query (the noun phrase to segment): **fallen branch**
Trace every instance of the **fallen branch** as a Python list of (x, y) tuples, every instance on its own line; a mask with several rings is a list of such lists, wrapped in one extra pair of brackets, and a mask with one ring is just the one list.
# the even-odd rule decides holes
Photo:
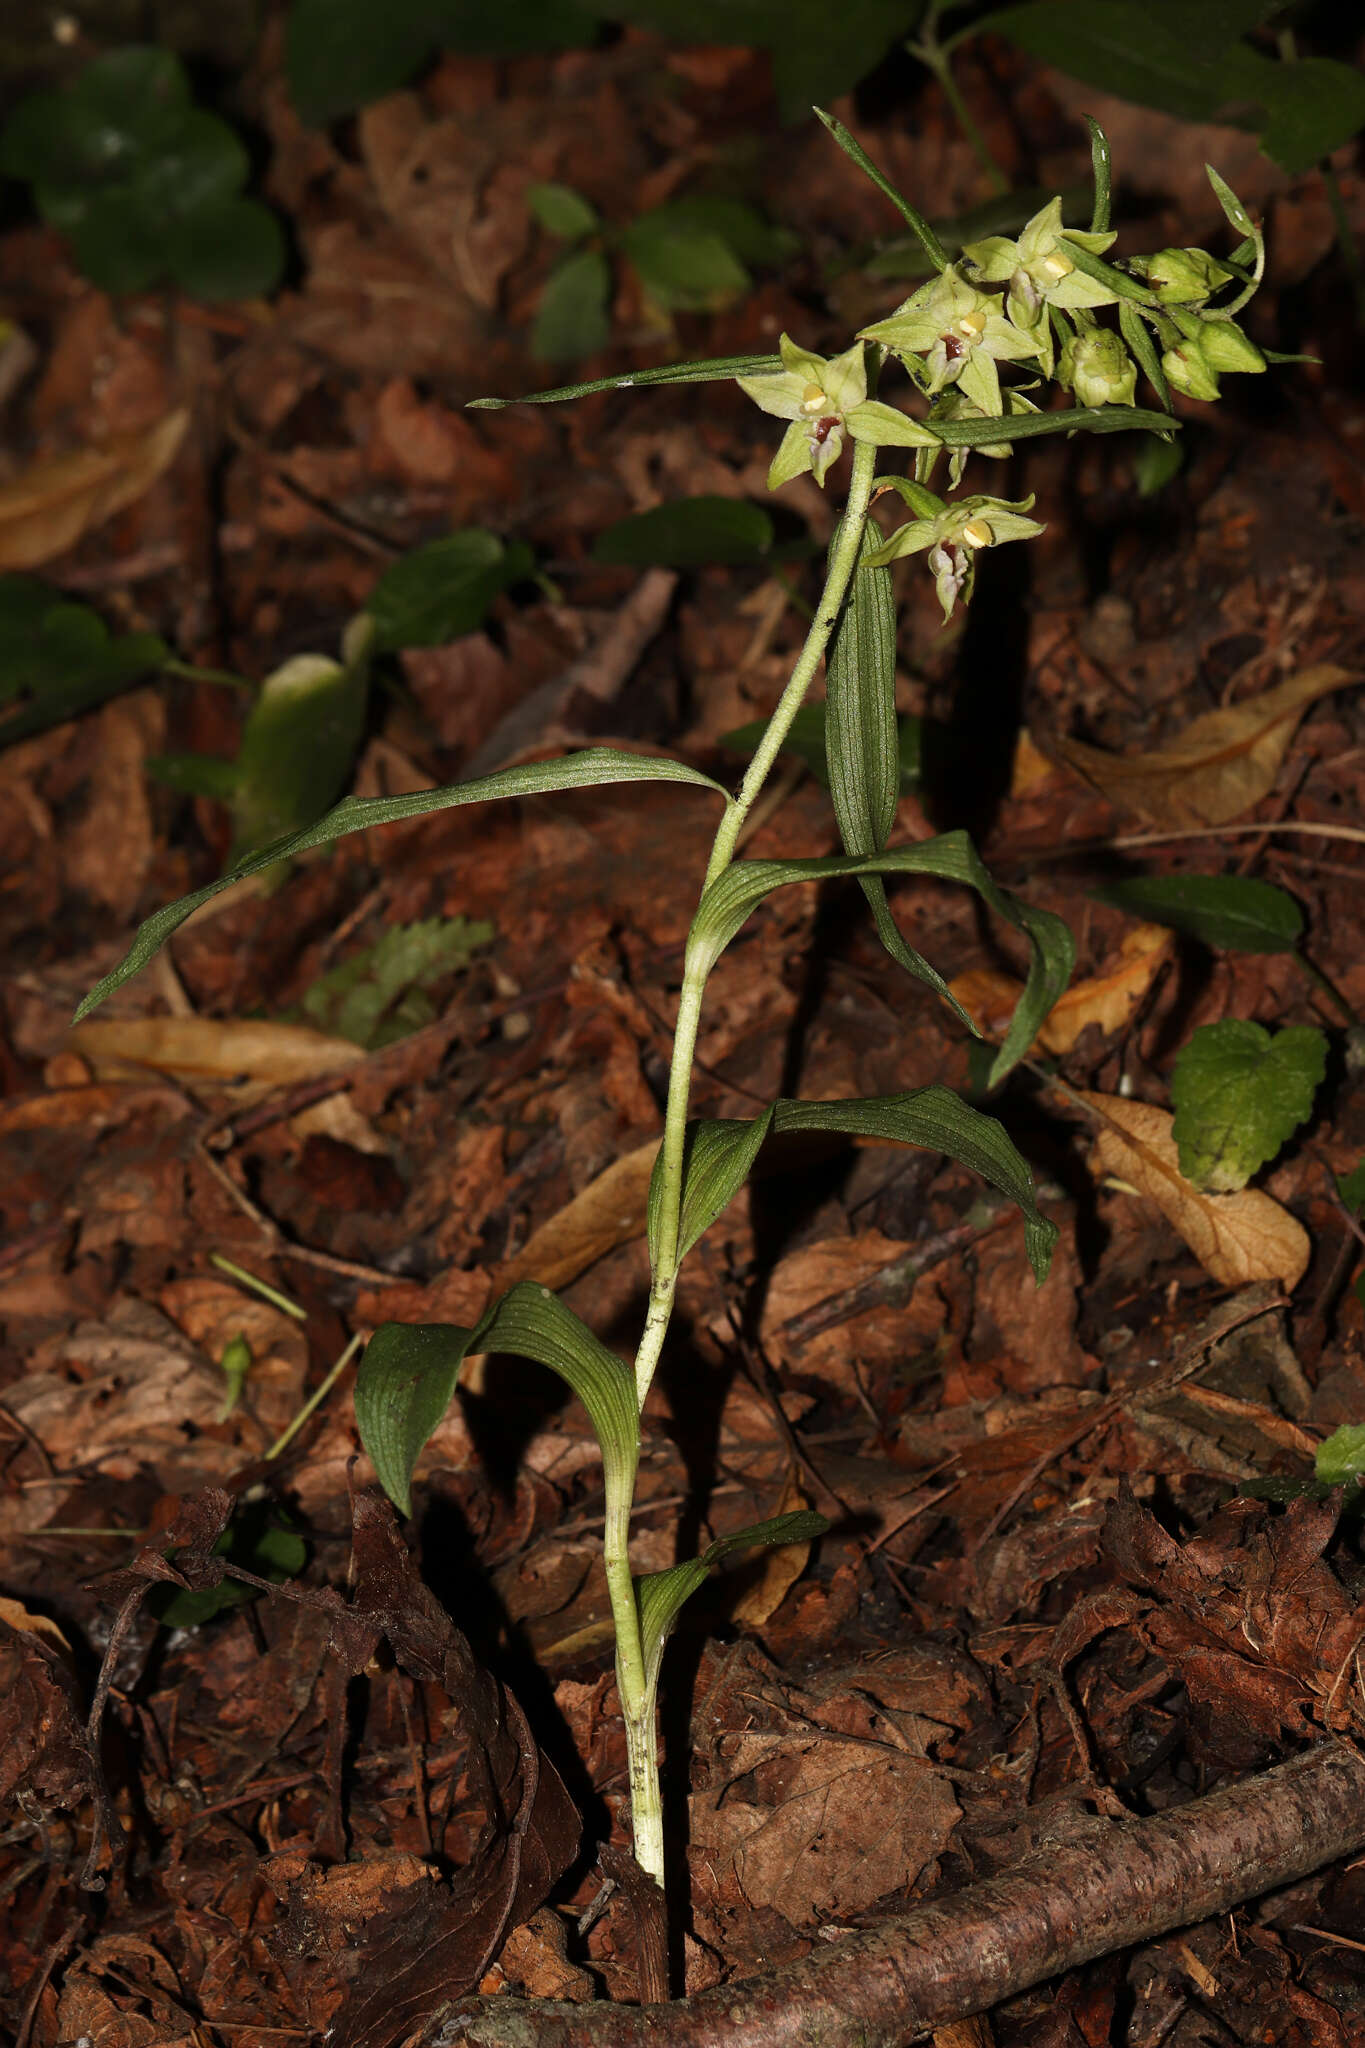
[(799, 1962), (670, 2003), (644, 2007), (489, 1998), (452, 2001), (429, 2020), (421, 2038), (428, 2048), (856, 2048), (898, 2048), (1080, 1964), (1217, 1914), (1298, 1879), (1365, 1844), (1365, 1761), (1351, 1747), (1330, 1742), (1283, 1765), (1155, 1818), (1098, 1825), (1094, 1834), (989, 1880), (812, 1953)]

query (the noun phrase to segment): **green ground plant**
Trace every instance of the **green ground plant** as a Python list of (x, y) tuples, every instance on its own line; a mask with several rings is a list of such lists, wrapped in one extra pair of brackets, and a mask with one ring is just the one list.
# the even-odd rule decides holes
[[(510, 1353), (548, 1366), (583, 1400), (601, 1447), (605, 1493), (604, 1564), (614, 1624), (637, 1860), (662, 1887), (665, 1851), (654, 1716), (664, 1648), (685, 1600), (730, 1551), (747, 1546), (811, 1540), (826, 1525), (805, 1511), (760, 1522), (663, 1571), (632, 1575), (629, 1534), (644, 1409), (668, 1338), (681, 1263), (741, 1187), (764, 1143), (807, 1131), (873, 1137), (932, 1148), (964, 1163), (1018, 1204), (1034, 1273), (1043, 1280), (1056, 1230), (1040, 1211), (1026, 1163), (999, 1122), (939, 1085), (854, 1101), (776, 1100), (755, 1118), (695, 1118), (691, 1106), (693, 1064), (710, 973), (752, 913), (777, 889), (856, 878), (888, 955), (975, 1030), (939, 972), (903, 936), (886, 891), (889, 877), (928, 876), (970, 888), (1029, 953), (1024, 990), (989, 1066), (995, 1086), (1020, 1062), (1071, 974), (1073, 941), (1060, 919), (998, 888), (963, 832), (891, 846), (904, 762), (894, 703), (896, 623), (890, 564), (922, 555), (946, 618), (971, 599), (982, 551), (1039, 534), (1032, 504), (960, 489), (970, 455), (1000, 456), (1021, 439), (1080, 432), (1175, 434), (1171, 389), (1212, 395), (1225, 372), (1263, 370), (1266, 361), (1236, 322), (1262, 275), (1262, 235), (1216, 172), (1208, 174), (1236, 238), (1226, 255), (1178, 250), (1111, 264), (1109, 158), (1103, 134), (1093, 132), (1094, 201), (1087, 228), (1065, 227), (1060, 200), (1049, 201), (1016, 238), (985, 237), (951, 264), (924, 218), (893, 189), (839, 122), (822, 115), (833, 136), (902, 214), (933, 266), (932, 280), (830, 357), (783, 337), (779, 355), (680, 365), (537, 394), (539, 404), (605, 389), (731, 380), (783, 429), (769, 475), (772, 490), (805, 473), (827, 486), (848, 454), (844, 501), (801, 652), (735, 791), (683, 761), (596, 747), (415, 795), (344, 800), (311, 826), (259, 847), (226, 875), (146, 919), (124, 961), (86, 997), (83, 1015), (140, 968), (199, 905), (233, 882), (357, 829), (489, 800), (650, 781), (704, 792), (721, 810), (681, 968), (664, 1127), (648, 1202), (649, 1297), (635, 1358), (629, 1365), (545, 1287), (523, 1281), (497, 1300), (475, 1326), (386, 1324), (371, 1338), (356, 1381), (356, 1421), (384, 1488), (407, 1514), (416, 1460), (455, 1394), (466, 1357)], [(824, 665), (823, 757), (841, 851), (783, 860), (739, 858), (742, 831)], [(876, 500), (905, 519), (887, 537), (870, 514)], [(1134, 404), (1140, 373), (1156, 393), (1155, 409)], [(929, 488), (943, 465), (946, 497)]]

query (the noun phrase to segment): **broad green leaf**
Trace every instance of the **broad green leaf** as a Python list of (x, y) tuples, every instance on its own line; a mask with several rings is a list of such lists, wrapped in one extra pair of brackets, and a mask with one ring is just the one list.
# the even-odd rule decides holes
[(673, 209), (664, 206), (638, 217), (621, 235), (621, 246), (638, 273), (649, 296), (669, 311), (717, 311), (732, 303), (750, 288), (751, 277), (726, 240), (718, 233), (673, 217)]
[(933, 1085), (895, 1095), (824, 1102), (808, 1102), (784, 1099), (773, 1105), (773, 1134), (812, 1130), (883, 1139), (945, 1153), (968, 1167), (1013, 1200), (1024, 1215), (1026, 1248), (1039, 1284), (1046, 1276), (1058, 1230), (1038, 1209), (1031, 1172), (1001, 1125), (946, 1088)]
[(459, 915), (449, 919), (437, 917), (388, 928), (380, 939), (332, 967), (305, 991), (296, 1013), (322, 1030), (373, 1050), (394, 1042), (436, 1020), (436, 1007), (426, 989), (467, 968), (475, 952), (491, 942), (495, 929), (490, 921), (473, 921)]
[(1260, 1167), (1275, 1157), (1296, 1128), (1311, 1115), (1314, 1097), (1325, 1075), (1327, 1044), (1324, 1033), (1312, 1027), (1292, 1027), (1272, 1033), (1251, 1020), (1230, 1019), (1198, 1028), (1176, 1059), (1170, 1090), (1175, 1110), (1172, 1132), (1178, 1147), (1181, 1173), (1198, 1187), (1212, 1193), (1237, 1193)]
[(368, 1343), (357, 1376), (354, 1399), (359, 1434), (383, 1488), (403, 1514), (411, 1514), (411, 1477), (421, 1450), (439, 1425), (455, 1392), (461, 1364), (473, 1345), (476, 1329), (454, 1325), (381, 1324)]
[[(1030, 939), (1031, 960), (1024, 992), (992, 1069), (992, 1085), (997, 1085), (1026, 1052), (1042, 1022), (1068, 983), (1075, 949), (1066, 925), (1052, 914), (1026, 905), (997, 887), (965, 833), (953, 832), (913, 846), (890, 849), (866, 857), (840, 856), (803, 860), (734, 863), (704, 892), (689, 939), (709, 969), (766, 894), (787, 884), (842, 877), (879, 877), (891, 874), (927, 874), (973, 887), (985, 902)], [(904, 943), (884, 906), (881, 912), (873, 901), (879, 934), (897, 962), (936, 991), (974, 1033), (976, 1028), (937, 970)]]
[(516, 6), (496, 7), (487, 0), (427, 0), (434, 38), (441, 46), (475, 56), (509, 57), (535, 51), (568, 49), (592, 45), (601, 33), (599, 11), (576, 0), (517, 0)]
[(285, 70), (293, 106), (305, 122), (321, 126), (401, 86), (428, 54), (433, 42), (428, 0), (389, 0), (381, 7), (372, 0), (291, 0), (285, 26)]
[(1140, 443), (1133, 456), (1133, 473), (1140, 496), (1150, 497), (1162, 490), (1179, 474), (1184, 465), (1185, 452), (1179, 442), (1149, 438)]
[(1329, 1486), (1345, 1485), (1360, 1479), (1365, 1472), (1365, 1425), (1340, 1425), (1318, 1448), (1315, 1457), (1315, 1473), (1317, 1480)]
[[(1355, 137), (1365, 123), (1365, 78), (1355, 66), (1319, 57), (1284, 62), (1250, 46), (1239, 43), (1229, 52), (1220, 79), (1228, 99), (1244, 99), (1260, 105), (1265, 115), (1260, 147), (1285, 171), (1301, 175)], [(1250, 222), (1243, 208), (1241, 219), (1232, 222), (1244, 233)]]
[(86, 605), (67, 602), (60, 593), (38, 579), (19, 575), (0, 576), (0, 708), (0, 747), (36, 734), (109, 700), (161, 666), (170, 652), (159, 636), (148, 633), (113, 639), (99, 614)]
[(555, 1295), (535, 1282), (521, 1282), (495, 1303), (472, 1329), (454, 1325), (385, 1324), (376, 1331), (367, 1348), (356, 1380), (355, 1405), (359, 1433), (385, 1490), (403, 1513), (411, 1513), (411, 1479), (418, 1457), (443, 1416), (454, 1393), (463, 1359), (472, 1353), (502, 1353), (527, 1358), (554, 1371), (583, 1401), (602, 1451), (605, 1484), (612, 1504), (629, 1500), (638, 1453), (638, 1417), (633, 1374)]
[(1335, 1183), (1338, 1195), (1349, 1211), (1358, 1217), (1365, 1213), (1365, 1157), (1349, 1174), (1335, 1176)]
[(712, 194), (697, 194), (669, 201), (644, 218), (680, 231), (704, 232), (719, 237), (743, 264), (776, 268), (799, 250), (800, 238), (789, 229), (773, 224), (753, 207), (740, 200)]
[[(772, 1108), (751, 1120), (694, 1120), (687, 1125), (683, 1164), (683, 1184), (677, 1257), (680, 1261), (725, 1209), (743, 1184), (772, 1123)], [(663, 1197), (663, 1146), (656, 1157), (648, 1198), (648, 1240), (651, 1265), (657, 1265)]]
[(551, 761), (521, 764), (469, 782), (402, 795), (367, 798), (347, 797), (313, 825), (263, 848), (239, 862), (214, 881), (152, 914), (142, 923), (124, 959), (85, 996), (76, 1013), (76, 1022), (88, 1015), (153, 957), (161, 945), (195, 910), (232, 884), (351, 832), (412, 819), (472, 803), (639, 781), (663, 781), (703, 788), (725, 798), (726, 792), (714, 780), (679, 762), (635, 755), (608, 748), (591, 748)]
[(465, 528), (409, 552), (384, 571), (365, 606), (375, 625), (375, 651), (388, 652), (403, 648), (442, 645), (478, 629), (497, 596), (532, 573), (533, 555), (522, 542), (506, 544), (498, 536), (480, 527)]
[(1172, 875), (1159, 877), (1136, 877), (1091, 891), (1097, 898), (1146, 921), (1163, 924), (1209, 946), (1250, 953), (1293, 952), (1304, 930), (1302, 915), (1294, 899), (1278, 887), (1252, 878), (1235, 876)]
[(346, 628), (342, 662), (309, 653), (291, 658), (265, 680), (245, 726), (236, 763), (231, 803), (235, 827), (231, 859), (238, 864), (264, 846), (309, 827), (328, 809), (348, 780), (363, 736), (368, 699), (371, 628), (363, 613)]
[(608, 259), (600, 248), (591, 247), (573, 250), (556, 265), (545, 282), (531, 336), (531, 351), (539, 360), (550, 362), (577, 360), (602, 350), (609, 341), (612, 279)]
[(283, 273), (287, 249), (279, 221), (267, 207), (252, 199), (234, 198), (213, 209), (195, 213), (178, 222), (166, 239), (165, 268), (187, 296), (212, 302), (260, 297), (272, 291)]
[(726, 1556), (756, 1548), (812, 1542), (830, 1527), (827, 1517), (805, 1509), (773, 1518), (714, 1541), (701, 1556), (674, 1567), (635, 1579), (647, 1683), (651, 1695), (657, 1684), (663, 1652), (682, 1606)]
[(564, 240), (575, 240), (594, 232), (601, 223), (596, 210), (580, 192), (562, 183), (550, 181), (533, 183), (526, 188), (526, 200), (534, 217), (546, 231)]
[[(899, 739), (895, 707), (896, 613), (889, 568), (858, 566), (835, 630), (827, 661), (825, 740), (831, 796), (845, 853), (864, 857), (885, 847), (895, 816), (900, 790)], [(868, 520), (860, 540), (861, 559), (881, 546), (881, 532)]]
[(179, 753), (148, 757), (144, 764), (146, 773), (155, 780), (181, 795), (204, 797), (230, 804), (236, 792), (238, 779), (237, 762), (197, 753)]
[(1140, 105), (1152, 106), (1190, 121), (1210, 121), (1224, 110), (1228, 95), (1222, 83), (1222, 66), (1232, 46), (1270, 11), (1261, 0), (1203, 0), (1195, 8), (1180, 0), (1088, 0), (1083, 8), (1069, 0), (1030, 0), (1030, 4), (1003, 8), (977, 24), (977, 32), (999, 34), (1043, 61), (1085, 82)]
[(660, 385), (698, 384), (780, 372), (784, 366), (779, 355), (751, 355), (666, 365), (513, 397), (485, 397), (468, 401), (468, 409), (500, 409), (513, 404), (541, 404), (562, 402), (601, 392)]
[(593, 557), (600, 562), (641, 567), (654, 565), (683, 569), (709, 564), (749, 564), (761, 558), (771, 546), (774, 532), (769, 514), (749, 501), (710, 495), (670, 501), (622, 520), (604, 530), (593, 543)]

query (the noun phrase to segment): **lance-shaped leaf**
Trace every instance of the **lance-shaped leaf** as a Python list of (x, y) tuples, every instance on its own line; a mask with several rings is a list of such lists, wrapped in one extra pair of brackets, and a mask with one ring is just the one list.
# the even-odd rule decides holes
[(1253, 877), (1234, 875), (1168, 875), (1130, 878), (1091, 891), (1099, 899), (1138, 917), (1166, 926), (1210, 946), (1241, 952), (1270, 954), (1294, 951), (1303, 933), (1303, 915), (1297, 903), (1286, 891)]
[(582, 1399), (602, 1450), (605, 1482), (610, 1493), (629, 1496), (638, 1450), (638, 1414), (632, 1374), (555, 1295), (534, 1282), (519, 1283), (490, 1308), (476, 1326), (385, 1324), (371, 1338), (357, 1377), (355, 1407), (360, 1436), (386, 1492), (403, 1513), (411, 1513), (410, 1481), (417, 1459), (453, 1398), (463, 1358), (473, 1352), (503, 1352), (528, 1358), (553, 1370)]
[[(1010, 443), (1060, 433), (1071, 434), (1080, 431), (1103, 433), (1137, 430), (1167, 434), (1179, 430), (1181, 423), (1158, 411), (1121, 405), (1106, 405), (1098, 408), (1078, 407), (1050, 412), (1009, 414), (1006, 432)], [(1001, 441), (1003, 425), (999, 416), (993, 417), (932, 420), (933, 431), (946, 448), (983, 446)]]
[[(754, 1119), (695, 1120), (688, 1125), (684, 1144), (683, 1179), (677, 1258), (682, 1259), (725, 1209), (744, 1182), (773, 1121), (772, 1107)], [(657, 1262), (663, 1205), (663, 1146), (655, 1159), (648, 1197), (648, 1237), (651, 1265)]]
[(367, 798), (346, 797), (308, 828), (273, 841), (232, 866), (217, 880), (152, 914), (142, 923), (124, 959), (85, 996), (75, 1014), (76, 1022), (85, 1017), (153, 957), (163, 943), (193, 912), (224, 889), (285, 860), (356, 831), (423, 816), (472, 803), (637, 781), (665, 781), (695, 786), (726, 796), (721, 784), (680, 762), (631, 754), (608, 748), (591, 748), (555, 760), (517, 765), (465, 783), (402, 795)]
[(894, 820), (900, 785), (899, 741), (895, 707), (896, 615), (889, 568), (863, 566), (863, 559), (881, 546), (882, 535), (869, 521), (861, 537), (860, 558), (833, 640), (827, 664), (825, 742), (831, 796), (845, 853), (862, 856), (884, 849)]
[(1154, 341), (1141, 315), (1129, 301), (1119, 301), (1118, 316), (1122, 335), (1137, 362), (1157, 393), (1163, 407), (1169, 412), (1172, 408), (1169, 388)]
[[(1067, 985), (1074, 958), (1074, 945), (1066, 925), (1052, 913), (1024, 904), (997, 886), (964, 832), (952, 832), (915, 845), (887, 850), (863, 857), (837, 856), (803, 860), (735, 862), (702, 895), (689, 942), (707, 973), (761, 899), (779, 886), (846, 876), (861, 877), (921, 873), (973, 887), (990, 907), (1028, 937), (1032, 954), (1025, 989), (990, 1073), (990, 1085), (997, 1085), (1029, 1048), (1040, 1024)], [(904, 943), (887, 910), (877, 918), (879, 934), (900, 965), (935, 990), (973, 1033), (976, 1028), (937, 970)]]
[(713, 359), (667, 365), (507, 398), (483, 397), (468, 402), (468, 409), (499, 409), (517, 403), (544, 404), (566, 401), (603, 391), (660, 385), (693, 384), (780, 372), (783, 366), (780, 356), (774, 354)]
[(668, 1569), (637, 1578), (636, 1583), (647, 1684), (651, 1696), (657, 1684), (663, 1652), (682, 1606), (726, 1556), (749, 1549), (810, 1542), (825, 1532), (830, 1525), (826, 1517), (808, 1509), (783, 1515), (747, 1527), (712, 1543), (699, 1557)]
[(836, 117), (817, 106), (813, 110), (841, 149), (870, 179), (906, 220), (932, 266), (941, 272), (948, 267), (948, 256), (930, 224), (898, 191), (872, 161), (845, 125)]
[(1038, 1210), (1032, 1176), (1025, 1162), (999, 1122), (963, 1101), (949, 1088), (934, 1085), (893, 1095), (826, 1102), (808, 1102), (784, 1099), (774, 1105), (773, 1132), (821, 1131), (907, 1143), (947, 1154), (973, 1170), (1012, 1199), (1024, 1215), (1026, 1248), (1038, 1282), (1045, 1279), (1057, 1234), (1056, 1227)]

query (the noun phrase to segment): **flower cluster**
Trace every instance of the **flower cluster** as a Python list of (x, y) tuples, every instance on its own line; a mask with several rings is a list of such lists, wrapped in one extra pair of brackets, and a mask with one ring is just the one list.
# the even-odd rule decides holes
[[(938, 253), (939, 271), (887, 318), (863, 328), (849, 350), (831, 358), (819, 357), (781, 336), (779, 371), (738, 377), (739, 387), (766, 412), (789, 423), (769, 471), (770, 490), (808, 472), (822, 486), (845, 441), (916, 450), (911, 519), (870, 560), (887, 562), (924, 551), (945, 615), (970, 598), (979, 549), (1043, 531), (1027, 514), (1032, 504), (974, 495), (950, 506), (924, 489), (944, 448), (949, 454), (949, 490), (957, 490), (969, 452), (1002, 459), (1014, 452), (1006, 422), (1046, 410), (1064, 431), (1069, 417), (1023, 395), (1050, 381), (1073, 394), (1075, 407), (1091, 415), (1104, 408), (1136, 408), (1140, 367), (1169, 414), (1172, 392), (1201, 401), (1218, 398), (1222, 374), (1264, 370), (1267, 359), (1232, 318), (1256, 287), (1263, 258), (1263, 242), (1235, 197), (1210, 173), (1224, 211), (1246, 238), (1226, 263), (1199, 249), (1172, 248), (1117, 264), (1107, 261), (1115, 232), (1066, 228), (1061, 198), (1052, 199), (1012, 238), (999, 234), (966, 244), (955, 264)], [(894, 357), (929, 407), (923, 420), (872, 395), (888, 357)], [(1133, 411), (1132, 425), (1162, 432), (1162, 415)], [(1001, 370), (1013, 367), (1033, 382), (1002, 385)], [(1119, 330), (1101, 324), (1098, 315), (1117, 306)], [(1210, 305), (1229, 287), (1242, 290), (1233, 304)], [(984, 432), (997, 419), (1005, 430), (998, 439)], [(925, 227), (926, 248), (937, 248)]]

